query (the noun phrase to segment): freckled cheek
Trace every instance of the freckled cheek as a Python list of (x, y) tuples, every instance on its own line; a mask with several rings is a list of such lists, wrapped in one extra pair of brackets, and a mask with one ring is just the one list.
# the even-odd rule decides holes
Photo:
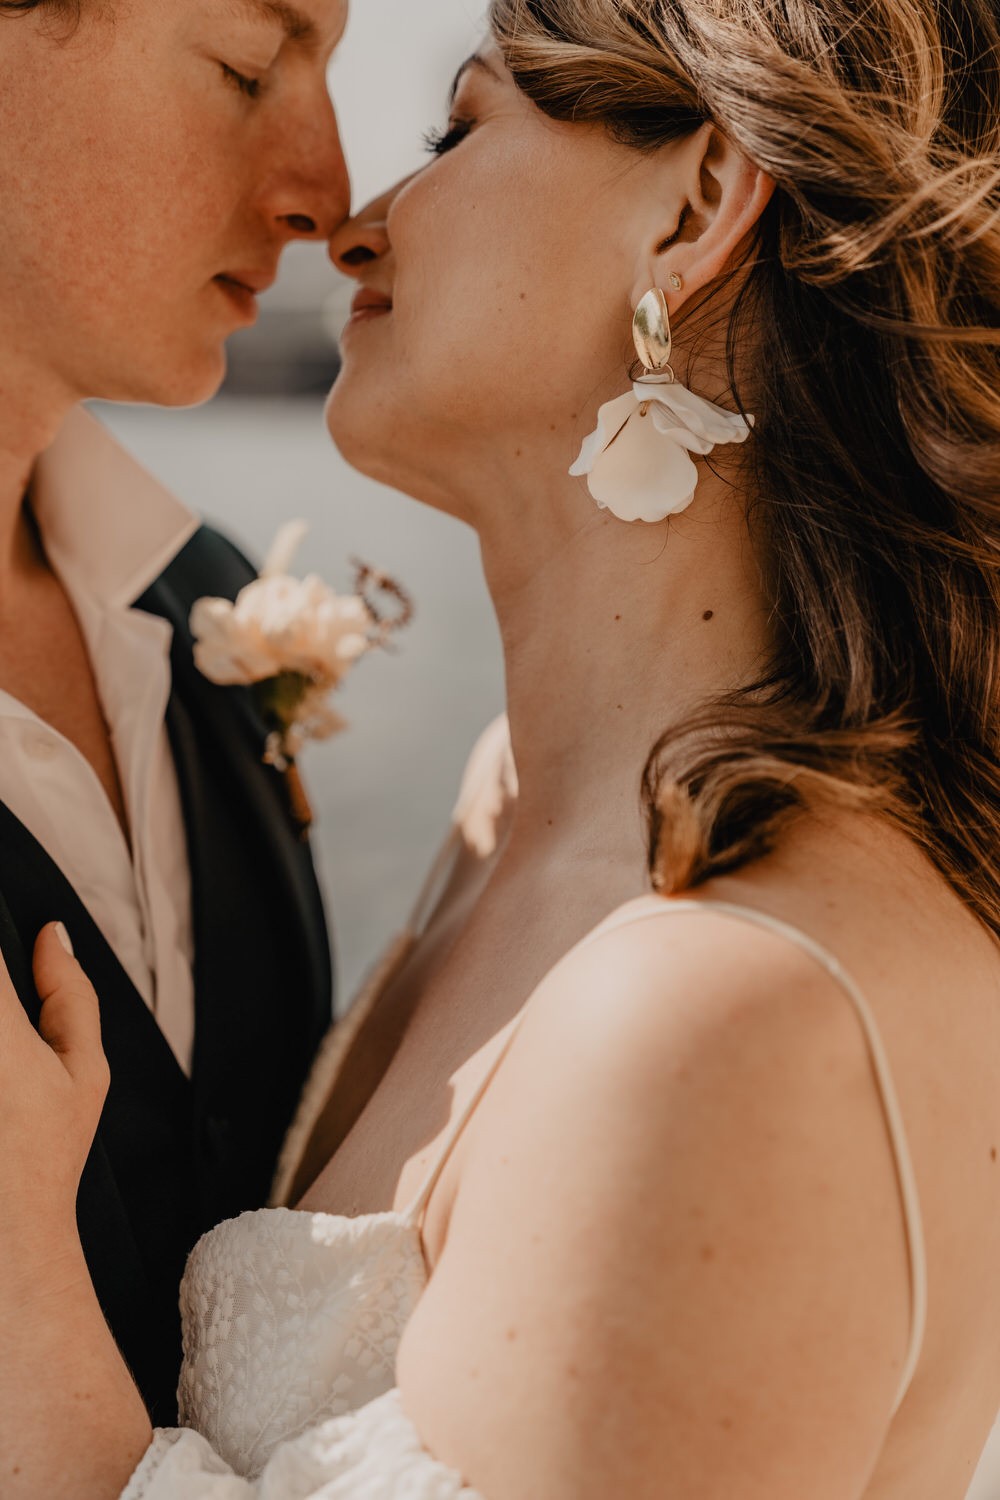
[(90, 218), (106, 216), (109, 229), (161, 268), (202, 258), (221, 226), (225, 227), (237, 207), (247, 163), (218, 109), (207, 109), (199, 91), (170, 89), (165, 95), (161, 88), (129, 101), (106, 115), (92, 111), (75, 143), (76, 160), (91, 163), (92, 182), (80, 184), (92, 204)]

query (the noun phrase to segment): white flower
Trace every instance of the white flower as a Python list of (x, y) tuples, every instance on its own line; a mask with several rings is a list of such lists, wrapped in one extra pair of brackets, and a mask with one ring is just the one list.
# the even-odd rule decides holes
[(190, 628), (195, 639), (194, 658), (199, 670), (213, 682), (226, 685), (247, 684), (263, 680), (280, 670), (270, 643), (249, 610), (237, 617), (237, 606), (225, 599), (208, 597), (198, 600), (191, 611)]
[(689, 453), (708, 455), (717, 444), (745, 442), (754, 418), (745, 419), (701, 397), (669, 378), (652, 376), (636, 381), (628, 393), (600, 407), (597, 428), (587, 438), (569, 474), (588, 477), (588, 489), (600, 507), (609, 509), (622, 520), (655, 522), (686, 509), (693, 499), (699, 475)]
[(281, 529), (262, 575), (243, 589), (234, 601), (208, 597), (196, 601), (190, 616), (196, 666), (210, 681), (222, 685), (261, 685), (260, 702), (273, 728), (266, 749), (266, 760), (284, 770), (307, 739), (325, 739), (345, 726), (344, 722), (326, 701), (331, 690), (338, 686), (352, 665), (376, 643), (373, 614), (359, 595), (339, 595), (314, 574), (300, 580), (285, 573), (304, 531), (302, 523), (294, 522)]
[(371, 618), (363, 601), (355, 595), (339, 596), (313, 574), (302, 581), (286, 576), (262, 577), (242, 589), (234, 605), (227, 600), (208, 598), (197, 601), (191, 614), (191, 629), (196, 638), (195, 661), (205, 676), (219, 684), (248, 684), (291, 671), (327, 687), (337, 686), (351, 665), (367, 650)]

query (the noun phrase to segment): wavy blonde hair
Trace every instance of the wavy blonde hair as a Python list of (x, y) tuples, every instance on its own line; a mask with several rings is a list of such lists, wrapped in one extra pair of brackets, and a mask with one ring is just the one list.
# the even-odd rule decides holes
[[(711, 121), (778, 184), (726, 312), (729, 376), (737, 405), (745, 411), (740, 372), (752, 363), (756, 436), (750, 461), (751, 524), (760, 543), (782, 635), (765, 678), (668, 730), (653, 751), (644, 776), (653, 884), (667, 893), (687, 889), (766, 853), (787, 817), (817, 797), (887, 815), (917, 842), (978, 917), (1000, 934), (1000, 64), (1000, 19), (987, 0), (504, 0), (493, 0), (491, 27), (517, 85), (543, 112), (562, 121), (601, 122), (618, 142), (649, 152)], [(764, 349), (766, 357), (748, 363), (745, 349)]]

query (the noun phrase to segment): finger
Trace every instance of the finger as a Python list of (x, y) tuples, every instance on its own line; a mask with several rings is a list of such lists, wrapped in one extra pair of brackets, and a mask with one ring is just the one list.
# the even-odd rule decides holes
[(79, 1081), (97, 1082), (107, 1072), (101, 1041), (100, 1013), (96, 993), (70, 949), (68, 935), (61, 923), (49, 923), (38, 936), (34, 952), (34, 976), (37, 991), (42, 1002), (39, 1030), (42, 1037), (61, 1058), (69, 1074)]

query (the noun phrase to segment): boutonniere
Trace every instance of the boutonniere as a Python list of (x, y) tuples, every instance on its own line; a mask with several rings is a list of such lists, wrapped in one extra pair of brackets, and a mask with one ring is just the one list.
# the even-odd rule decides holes
[[(296, 520), (281, 527), (259, 577), (243, 589), (234, 601), (208, 597), (195, 601), (190, 617), (195, 663), (203, 675), (215, 684), (251, 686), (269, 729), (262, 759), (284, 774), (293, 812), (304, 834), (313, 820), (297, 771), (296, 758), (307, 740), (326, 740), (347, 726), (329, 700), (355, 663), (369, 651), (386, 646), (391, 635), (410, 622), (414, 610), (408, 595), (396, 582), (364, 564), (356, 562), (355, 593), (339, 595), (314, 574), (299, 580), (288, 572), (308, 527)], [(384, 613), (382, 598), (393, 600), (393, 614)]]

